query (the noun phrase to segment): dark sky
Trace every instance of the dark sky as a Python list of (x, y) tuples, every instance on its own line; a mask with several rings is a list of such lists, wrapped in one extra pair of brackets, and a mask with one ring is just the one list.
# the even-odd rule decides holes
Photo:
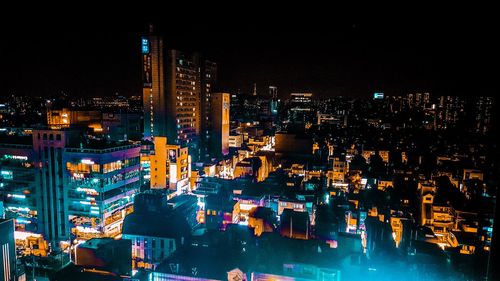
[(494, 83), (492, 52), (493, 29), (488, 19), (466, 19), (459, 17), (449, 19), (439, 16), (431, 19), (423, 15), (407, 18), (403, 15), (396, 18), (377, 17), (337, 19), (335, 14), (307, 12), (303, 14), (298, 13), (278, 16), (275, 12), (217, 13), (206, 19), (198, 12), (187, 19), (181, 14), (137, 18), (129, 15), (115, 18), (101, 17), (31, 17), (15, 22), (2, 20), (0, 30), (3, 38), (0, 47), (0, 94), (50, 95), (63, 91), (71, 95), (99, 96), (117, 93), (127, 95), (140, 94), (140, 36), (150, 20), (164, 36), (168, 47), (199, 51), (219, 64), (220, 90), (248, 92), (256, 81), (259, 91), (264, 91), (270, 85), (277, 85), (281, 96), (294, 91), (309, 91), (322, 96), (345, 95), (364, 96), (380, 90), (389, 94), (403, 94), (414, 91), (428, 91), (432, 93), (450, 95), (491, 95), (499, 89)]

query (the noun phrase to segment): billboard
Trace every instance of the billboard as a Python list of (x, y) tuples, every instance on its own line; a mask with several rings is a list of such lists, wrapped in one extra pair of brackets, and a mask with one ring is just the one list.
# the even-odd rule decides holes
[(168, 153), (169, 161), (172, 163), (176, 163), (177, 152), (176, 149), (169, 149)]
[(374, 93), (373, 95), (373, 99), (384, 99), (384, 93)]

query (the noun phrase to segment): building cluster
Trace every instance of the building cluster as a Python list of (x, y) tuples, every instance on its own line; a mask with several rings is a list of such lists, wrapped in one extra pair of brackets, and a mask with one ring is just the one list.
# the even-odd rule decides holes
[(488, 256), (491, 251), (498, 176), (492, 139), (493, 99), (489, 97), (434, 96), (428, 93), (412, 93), (402, 96), (386, 96), (379, 92), (368, 98), (336, 97), (322, 100), (309, 92), (290, 93), (288, 98), (279, 98), (277, 86), (269, 86), (267, 94), (259, 94), (255, 84), (252, 93), (220, 93), (217, 84), (217, 64), (200, 55), (169, 49), (163, 38), (151, 31), (140, 40), (142, 63), (142, 96), (124, 97), (71, 98), (64, 94), (54, 98), (38, 99), (12, 98), (0, 104), (0, 218), (0, 226), (4, 280), (25, 280), (31, 278), (57, 280), (236, 280), (328, 280), (400, 278), (407, 280), (464, 279), (485, 275)]

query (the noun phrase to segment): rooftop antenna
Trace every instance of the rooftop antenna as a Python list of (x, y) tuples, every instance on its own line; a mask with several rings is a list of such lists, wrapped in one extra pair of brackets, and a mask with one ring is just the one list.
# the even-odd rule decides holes
[(255, 84), (254, 82), (253, 87), (253, 96), (257, 96), (256, 82)]

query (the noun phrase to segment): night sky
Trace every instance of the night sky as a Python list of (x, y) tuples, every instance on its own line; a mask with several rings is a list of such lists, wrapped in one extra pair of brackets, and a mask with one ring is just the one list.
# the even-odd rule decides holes
[(128, 96), (141, 93), (140, 82), (140, 35), (146, 31), (147, 23), (152, 21), (163, 36), (168, 47), (200, 52), (219, 64), (219, 90), (249, 92), (254, 82), (258, 85), (259, 92), (266, 92), (269, 85), (278, 85), (280, 95), (284, 96), (294, 91), (309, 91), (321, 96), (367, 96), (380, 91), (393, 95), (404, 94), (415, 91), (431, 92), (441, 95), (493, 95), (497, 90), (492, 71), (493, 29), (487, 19), (430, 19), (423, 15), (406, 19), (404, 15), (394, 19), (375, 17), (332, 21), (337, 15), (328, 13), (314, 14), (307, 11), (304, 15), (297, 13), (278, 16), (275, 12), (219, 13), (207, 19), (196, 13), (190, 20), (183, 19), (182, 14), (148, 17), (121, 16), (116, 18), (96, 17), (29, 17), (18, 22), (2, 21), (0, 29), (3, 38), (0, 47), (0, 94), (50, 95), (65, 92), (70, 95), (97, 96), (120, 94)]

